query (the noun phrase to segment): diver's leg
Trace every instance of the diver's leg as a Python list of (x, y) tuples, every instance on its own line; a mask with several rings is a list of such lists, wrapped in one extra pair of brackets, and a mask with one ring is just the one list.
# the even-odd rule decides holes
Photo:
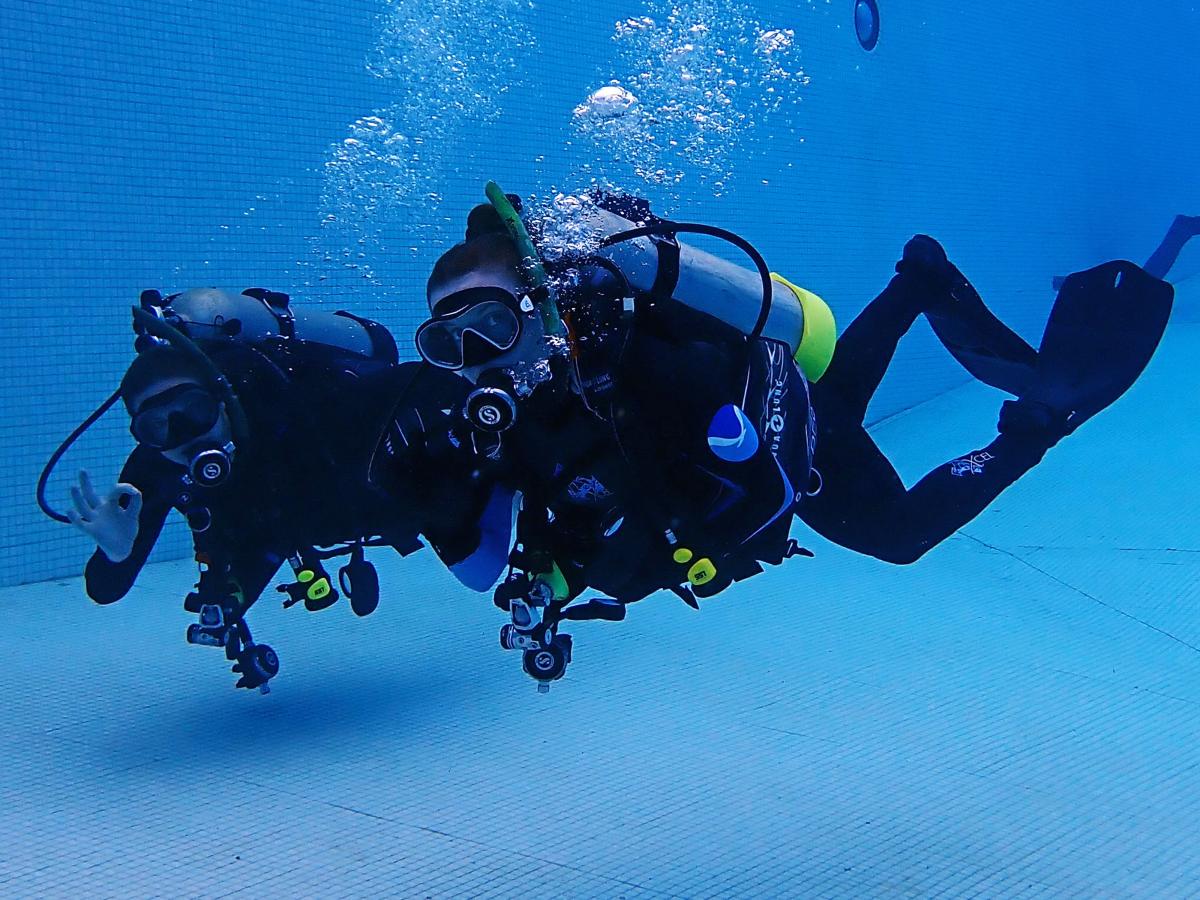
[(910, 564), (976, 517), (1004, 490), (1042, 459), (1049, 444), (1035, 436), (1001, 434), (989, 446), (935, 468), (910, 489), (906, 489), (892, 466), (862, 426), (816, 406), (820, 426), (815, 467), (822, 477), (822, 489), (816, 496), (804, 498), (796, 513), (812, 529), (839, 545), (893, 564)]
[(906, 244), (896, 275), (885, 290), (863, 310), (839, 338), (832, 362), (821, 381), (829, 393), (841, 396), (841, 409), (860, 422), (894, 355), (898, 342), (923, 312), (944, 346), (974, 377), (1017, 396), (1027, 385), (1038, 354), (988, 310), (980, 297), (960, 271), (949, 262), (942, 247), (932, 238), (918, 234)]
[(813, 467), (820, 490), (802, 500), (796, 509), (796, 515), (808, 526), (831, 541), (858, 552), (875, 555), (878, 510), (889, 506), (906, 492), (903, 482), (866, 431), (855, 413), (842, 414), (840, 395), (830, 392), (824, 379), (811, 387), (818, 429)]
[(1121, 396), (1144, 370), (1160, 341), (1169, 318), (1174, 294), (1172, 287), (1128, 262), (1117, 261), (1068, 277), (1049, 318), (1028, 390), (1002, 406), (998, 437), (987, 446), (935, 469), (908, 490), (853, 414), (840, 406), (840, 397), (827, 391), (823, 380), (813, 386), (813, 398), (819, 429), (814, 466), (823, 478), (823, 491), (801, 503), (797, 514), (815, 530), (841, 545), (895, 563), (911, 562), (977, 516), (1007, 487), (1040, 461), (1050, 447)]
[[(877, 542), (875, 555), (895, 563), (913, 562), (974, 519), (1006, 489), (1041, 460), (1049, 447), (1045, 442), (1032, 437), (1001, 434), (987, 446), (937, 467), (885, 508), (883, 520), (871, 533)], [(881, 557), (880, 550), (889, 554)]]
[(923, 297), (919, 283), (909, 277), (897, 274), (877, 298), (866, 306), (838, 338), (832, 361), (819, 382), (825, 393), (839, 397), (839, 407), (861, 424), (870, 400), (877, 389), (893, 357), (900, 339), (912, 326), (921, 311)]
[(1200, 234), (1200, 216), (1189, 216), (1179, 215), (1175, 219), (1160, 245), (1154, 252), (1144, 266), (1145, 271), (1158, 278), (1165, 280), (1185, 245), (1194, 237)]

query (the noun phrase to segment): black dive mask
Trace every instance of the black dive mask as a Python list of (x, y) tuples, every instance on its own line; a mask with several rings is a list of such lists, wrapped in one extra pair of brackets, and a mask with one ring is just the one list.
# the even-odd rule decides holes
[(139, 443), (156, 450), (169, 450), (180, 447), (210, 431), (217, 423), (220, 413), (220, 402), (212, 393), (194, 384), (180, 384), (151, 398), (131, 417), (130, 432)]
[(481, 287), (467, 289), (447, 296), (435, 306), (435, 316), (418, 327), (415, 337), (418, 352), (425, 361), (439, 368), (458, 371), (466, 367), (483, 365), (514, 347), (520, 338), (523, 324), (523, 302), (510, 292), (500, 287)]
[[(168, 451), (185, 446), (211, 431), (219, 420), (221, 410), (219, 398), (196, 384), (180, 384), (151, 398), (132, 416), (130, 432), (140, 444), (159, 451)], [(222, 446), (201, 446), (191, 453), (187, 465), (188, 473), (194, 482), (203, 487), (215, 487), (227, 479), (232, 469), (234, 450), (233, 442), (227, 442)]]

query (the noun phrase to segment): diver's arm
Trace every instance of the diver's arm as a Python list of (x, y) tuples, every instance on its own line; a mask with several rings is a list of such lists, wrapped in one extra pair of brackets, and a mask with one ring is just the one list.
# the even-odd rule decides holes
[(458, 414), (472, 386), (462, 376), (421, 363), (404, 363), (372, 377), (365, 386), (379, 398), (375, 405), (388, 411), (368, 466), (368, 480), (374, 489), (386, 493), (395, 509), (407, 511), (390, 523), (403, 535), (406, 547), (423, 535), (442, 561), (464, 585), (474, 590), (485, 590), (495, 581), (507, 560), (514, 491), (500, 487), (492, 476), (497, 463), (474, 452), (472, 441), (460, 442)]
[(479, 539), (475, 550), (461, 560), (448, 564), (449, 571), (465, 586), (477, 592), (486, 592), (494, 585), (508, 564), (509, 551), (512, 545), (513, 514), (516, 496), (513, 491), (498, 484), (493, 490), (479, 521)]
[(400, 404), (423, 410), (436, 410), (459, 407), (472, 387), (459, 373), (436, 368), (424, 362), (406, 362), (364, 375), (356, 384), (355, 391), (363, 400), (363, 406), (384, 410), (385, 415), (393, 415)]
[(138, 489), (142, 497), (142, 505), (138, 515), (138, 531), (129, 555), (119, 562), (114, 562), (98, 547), (86, 565), (84, 575), (87, 594), (96, 603), (109, 604), (122, 598), (132, 586), (160, 534), (172, 504), (169, 486), (175, 468), (157, 453), (139, 446), (133, 451), (122, 469), (119, 480)]
[(476, 554), (480, 552), (485, 542), (483, 529), (481, 525), (482, 506), (469, 503), (458, 489), (452, 493), (444, 489), (424, 493), (418, 502), (429, 505), (420, 530), (440, 560), (452, 571), (461, 566), (456, 576), (463, 580), (462, 575), (470, 568), (469, 561)]
[[(483, 579), (492, 565), (483, 560), (494, 556), (512, 506), (512, 492), (499, 487), (490, 479), (483, 479), (478, 462), (466, 448), (454, 448), (442, 435), (420, 431), (418, 426), (403, 428), (398, 420), (386, 435), (391, 455), (377, 454), (373, 482), (387, 493), (394, 505), (412, 511), (403, 517), (403, 526), (425, 538), (441, 561), (472, 589), (481, 590), (474, 583)], [(427, 426), (433, 418), (444, 428), (448, 417), (437, 411), (423, 416)], [(386, 456), (389, 465), (379, 465), (379, 456)]]

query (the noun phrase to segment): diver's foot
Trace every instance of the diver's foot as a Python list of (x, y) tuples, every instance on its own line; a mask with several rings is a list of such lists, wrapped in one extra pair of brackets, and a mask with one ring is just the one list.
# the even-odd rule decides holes
[(1055, 445), (1072, 430), (1070, 426), (1071, 412), (1057, 409), (1046, 403), (1027, 399), (1006, 400), (1002, 405), (997, 428), (999, 433), (1019, 438), (1047, 449)]
[(904, 247), (902, 257), (895, 267), (898, 274), (914, 276), (938, 284), (951, 282), (957, 272), (949, 262), (946, 252), (940, 243), (930, 236), (919, 234), (909, 240)]
[(1182, 215), (1177, 215), (1172, 226), (1172, 230), (1178, 230), (1193, 237), (1200, 235), (1200, 216), (1188, 216)]
[(963, 273), (949, 260), (943, 246), (932, 237), (918, 234), (905, 244), (902, 258), (896, 265), (896, 272), (904, 277), (916, 279), (921, 285), (921, 310), (928, 315), (942, 315), (958, 313), (983, 306), (979, 296)]

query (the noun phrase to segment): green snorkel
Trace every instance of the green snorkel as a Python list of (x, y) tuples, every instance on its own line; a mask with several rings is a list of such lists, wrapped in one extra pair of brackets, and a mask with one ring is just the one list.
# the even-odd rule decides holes
[(552, 283), (544, 267), (536, 248), (515, 207), (495, 181), (489, 181), (485, 187), (486, 196), (503, 223), (522, 258), (522, 274), (532, 292), (531, 298), (537, 304), (545, 335), (559, 337), (566, 333), (557, 305)]

